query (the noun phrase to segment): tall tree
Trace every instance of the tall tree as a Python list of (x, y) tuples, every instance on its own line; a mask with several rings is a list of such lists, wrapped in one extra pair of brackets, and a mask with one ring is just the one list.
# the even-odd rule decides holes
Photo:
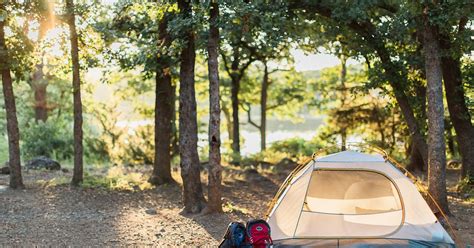
[[(270, 74), (286, 69), (278, 68), (270, 70), (269, 66), (269, 62), (281, 62), (289, 64), (292, 62), (290, 57), (291, 38), (288, 37), (287, 28), (290, 24), (285, 17), (285, 3), (277, 3), (270, 5), (264, 2), (252, 2), (248, 1), (244, 4), (244, 8), (250, 8), (253, 10), (243, 15), (243, 33), (241, 41), (237, 45), (241, 51), (246, 51), (249, 61), (255, 60), (263, 64), (263, 74), (260, 83), (260, 124), (257, 124), (251, 120), (249, 113), (250, 107), (246, 108), (249, 123), (259, 130), (261, 139), (260, 143), (261, 151), (266, 150), (267, 113), (282, 103), (272, 106), (268, 106), (270, 101), (269, 96), (270, 87), (273, 82), (270, 78)], [(242, 101), (238, 101), (241, 106), (240, 102), (246, 104), (245, 99)], [(270, 97), (277, 97), (274, 95)]]
[(83, 123), (82, 109), (81, 90), (80, 68), (79, 59), (79, 55), (78, 38), (75, 20), (76, 22), (75, 6), (73, 0), (66, 0), (67, 22), (69, 26), (70, 36), (71, 52), (72, 68), (73, 76), (72, 80), (73, 96), (74, 134), (74, 163), (73, 176), (71, 184), (76, 186), (83, 182), (83, 131), (82, 127)]
[[(347, 73), (347, 58), (345, 54), (341, 53), (340, 57), (339, 58), (341, 62), (340, 81), (341, 85), (340, 84), (341, 98), (341, 103), (340, 108), (343, 109), (346, 107), (347, 95), (346, 79)], [(346, 123), (341, 123), (340, 133), (341, 139), (341, 150), (344, 151), (346, 150), (347, 130)]]
[[(297, 110), (301, 108), (304, 103), (306, 83), (302, 82), (294, 68), (287, 69), (277, 68), (270, 70), (267, 59), (259, 59), (264, 68), (256, 67), (257, 71), (252, 71), (253, 76), (248, 76), (245, 82), (246, 84), (243, 90), (242, 107), (247, 113), (247, 119), (248, 123), (258, 129), (260, 136), (260, 148), (263, 152), (266, 148), (267, 119), (269, 114), (280, 112), (280, 114), (284, 112), (286, 117), (294, 117), (293, 114), (297, 114)], [(251, 104), (259, 104), (260, 108), (260, 122), (258, 123), (252, 119), (251, 108)], [(261, 88), (258, 101), (255, 89)], [(270, 77), (276, 72), (276, 76)], [(258, 85), (255, 83), (258, 81)], [(257, 74), (258, 78), (255, 77)]]
[[(461, 178), (469, 177), (472, 181), (474, 177), (474, 127), (471, 121), (471, 116), (467, 107), (461, 72), (461, 60), (462, 52), (459, 44), (455, 45), (449, 34), (443, 33), (439, 33), (440, 47), (442, 52), (441, 63), (445, 89), (446, 91), (446, 98), (451, 121), (456, 132), (456, 136), (462, 158), (462, 169)], [(465, 34), (466, 27), (468, 20), (467, 16), (462, 16), (458, 22), (458, 28), (456, 33), (457, 39)]]
[[(173, 67), (177, 59), (176, 49), (171, 45), (175, 38), (170, 24), (173, 20), (173, 4), (158, 3), (154, 2), (142, 3), (120, 2), (115, 5), (115, 11), (113, 21), (105, 26), (110, 42), (117, 42), (123, 44), (122, 49), (112, 53), (110, 58), (119, 63), (121, 70), (126, 71), (132, 70), (135, 74), (138, 67), (143, 69), (141, 73), (143, 82), (131, 87), (137, 92), (142, 92), (148, 78), (155, 77), (155, 104), (154, 111), (145, 111), (154, 114), (154, 167), (149, 182), (155, 185), (174, 183), (171, 173), (171, 156), (178, 153), (175, 100), (176, 100), (176, 86), (172, 84), (173, 72)], [(129, 47), (133, 46), (133, 52)], [(156, 56), (148, 56), (153, 53)]]
[(240, 104), (239, 93), (241, 89), (241, 83), (246, 71), (252, 63), (256, 60), (247, 49), (248, 45), (246, 45), (249, 39), (250, 22), (251, 13), (249, 13), (249, 4), (251, 4), (249, 0), (245, 0), (243, 1), (235, 1), (231, 4), (233, 11), (222, 16), (227, 16), (229, 22), (233, 22), (233, 25), (226, 25), (224, 29), (228, 43), (231, 49), (228, 51), (221, 49), (221, 54), (225, 70), (231, 79), (231, 98), (232, 120), (232, 139), (233, 163), (238, 164), (240, 160), (240, 133), (239, 110)]
[(230, 76), (231, 80), (231, 98), (232, 120), (232, 149), (235, 163), (239, 163), (238, 162), (240, 155), (240, 133), (239, 112), (239, 108), (240, 104), (239, 95), (242, 80), (248, 67), (255, 61), (255, 58), (249, 57), (243, 62), (242, 48), (236, 45), (234, 45), (232, 49), (232, 61), (229, 61), (225, 53), (221, 53), (226, 72)]
[(259, 125), (261, 140), (261, 151), (264, 151), (266, 148), (266, 135), (267, 117), (268, 103), (267, 105), (268, 97), (268, 88), (270, 84), (269, 76), (269, 72), (268, 68), (267, 61), (264, 61), (264, 73), (261, 85), (260, 106), (261, 104), (260, 115), (260, 127)]
[(37, 121), (46, 121), (48, 117), (48, 113), (49, 109), (48, 104), (48, 79), (45, 73), (45, 64), (46, 52), (44, 46), (46, 34), (50, 29), (54, 27), (54, 13), (51, 4), (44, 0), (40, 0), (37, 7), (39, 8), (38, 19), (39, 25), (38, 32), (38, 36), (35, 49), (36, 50), (37, 62), (34, 67), (30, 82), (30, 86), (34, 93), (35, 105), (34, 103), (35, 119)]
[(446, 188), (446, 146), (444, 136), (444, 117), (443, 94), (441, 59), (439, 53), (440, 49), (437, 37), (437, 31), (434, 26), (430, 23), (429, 14), (430, 8), (426, 6), (423, 10), (423, 30), (422, 34), (423, 38), (424, 55), (427, 84), (428, 120), (429, 125), (428, 130), (428, 189), (440, 206), (444, 212), (449, 213)]
[[(170, 60), (163, 52), (159, 52), (157, 60), (155, 98), (155, 132), (154, 136), (155, 140), (155, 148), (154, 167), (152, 175), (149, 181), (155, 185), (165, 184), (175, 182), (171, 175), (171, 145), (172, 123), (174, 112), (174, 95), (175, 93), (172, 85)], [(171, 40), (167, 30), (169, 14), (165, 13), (160, 21), (158, 29), (158, 45), (160, 50), (163, 51), (168, 48)]]
[(218, 62), (219, 36), (219, 28), (218, 24), (219, 12), (219, 6), (217, 0), (215, 0), (210, 2), (209, 21), (209, 34), (207, 47), (208, 55), (209, 92), (209, 110), (210, 114), (209, 121), (209, 168), (208, 179), (209, 183), (208, 188), (208, 196), (207, 211), (214, 212), (222, 212), (221, 188), (222, 174), (220, 147), (220, 100)]
[(10, 183), (9, 184), (11, 188), (15, 189), (20, 188), (24, 188), (21, 172), (21, 165), (19, 141), (20, 137), (16, 112), (15, 98), (14, 94), (11, 74), (9, 62), (9, 56), (8, 49), (6, 45), (5, 34), (5, 24), (8, 17), (7, 14), (10, 12), (8, 11), (4, 0), (0, 4), (0, 68), (2, 79), (3, 92), (5, 104), (7, 123), (7, 130), (9, 150)]
[(252, 120), (251, 115), (251, 111), (250, 104), (248, 104), (248, 108), (246, 110), (249, 124), (250, 124), (259, 130), (260, 134), (260, 150), (263, 151), (266, 149), (266, 137), (267, 115), (267, 111), (269, 110), (268, 105), (268, 90), (270, 86), (271, 82), (269, 78), (270, 73), (268, 67), (268, 62), (265, 60), (260, 60), (263, 64), (263, 75), (261, 83), (260, 102), (260, 124), (258, 124)]
[(189, 213), (199, 213), (203, 208), (205, 203), (200, 176), (200, 163), (197, 148), (197, 143), (198, 139), (197, 134), (197, 120), (195, 88), (195, 52), (194, 27), (190, 24), (193, 17), (191, 1), (187, 0), (179, 0), (178, 5), (183, 27), (183, 39), (184, 43), (181, 51), (180, 60), (180, 78), (179, 101), (179, 135), (181, 176), (183, 181), (183, 190), (184, 212)]
[[(360, 3), (363, 5), (355, 12), (351, 12), (339, 9), (343, 7), (336, 3), (326, 2), (318, 2), (303, 0), (290, 1), (290, 9), (300, 9), (311, 10), (306, 12), (310, 18), (315, 19), (313, 12), (332, 21), (331, 25), (341, 32), (353, 32), (351, 41), (354, 50), (356, 49), (360, 51), (364, 57), (371, 56), (376, 56), (380, 62), (380, 66), (384, 73), (385, 79), (389, 84), (406, 122), (414, 145), (418, 150), (425, 164), (428, 165), (428, 150), (425, 138), (420, 127), (421, 121), (416, 118), (407, 90), (407, 74), (402, 69), (397, 61), (393, 59), (392, 52), (389, 47), (390, 42), (386, 42), (394, 37), (385, 37), (391, 34), (379, 29), (381, 25), (377, 26), (373, 21), (384, 19), (379, 16), (372, 18), (371, 14), (375, 13), (379, 14), (383, 14), (389, 11), (393, 11), (398, 7), (385, 4), (378, 4)], [(369, 13), (367, 8), (372, 8), (375, 10), (380, 10)], [(362, 12), (356, 12), (361, 9), (367, 9)]]

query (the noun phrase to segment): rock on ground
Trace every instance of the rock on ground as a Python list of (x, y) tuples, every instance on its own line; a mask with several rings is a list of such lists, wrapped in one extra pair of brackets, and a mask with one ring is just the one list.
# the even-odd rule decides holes
[(61, 169), (61, 165), (56, 161), (47, 157), (43, 156), (39, 156), (31, 160), (26, 163), (25, 168), (35, 170), (39, 169), (52, 170), (59, 170)]
[(0, 170), (0, 174), (6, 174), (4, 175), (10, 174), (10, 168), (7, 166), (3, 167), (1, 167)]

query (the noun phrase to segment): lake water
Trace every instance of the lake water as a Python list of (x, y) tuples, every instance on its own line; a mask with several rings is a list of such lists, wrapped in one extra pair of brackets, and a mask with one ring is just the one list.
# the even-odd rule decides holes
[[(316, 134), (317, 130), (322, 123), (324, 117), (318, 116), (304, 116), (297, 121), (287, 120), (282, 120), (271, 118), (267, 120), (267, 146), (274, 142), (296, 137), (308, 140), (312, 139)], [(260, 134), (257, 129), (249, 124), (244, 124), (240, 125), (241, 131), (241, 155), (247, 155), (260, 152)], [(136, 127), (146, 125), (153, 125), (153, 120), (140, 120), (138, 121), (122, 121), (118, 123), (118, 127), (125, 127), (129, 129), (129, 132), (133, 133), (133, 131)], [(208, 142), (207, 132), (204, 130), (199, 130), (201, 131), (198, 136), (198, 146), (203, 147), (207, 146)], [(223, 124), (221, 127), (221, 140), (225, 143), (228, 139), (228, 133)], [(254, 121), (259, 123), (260, 119), (256, 116)], [(206, 122), (207, 119), (203, 117), (202, 122)], [(243, 115), (240, 120), (246, 120)]]

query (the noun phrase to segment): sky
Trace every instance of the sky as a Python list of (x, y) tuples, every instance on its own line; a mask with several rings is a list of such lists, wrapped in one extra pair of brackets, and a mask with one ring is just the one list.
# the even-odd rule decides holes
[[(295, 70), (299, 71), (320, 70), (324, 68), (331, 67), (341, 64), (339, 60), (336, 56), (330, 54), (320, 53), (314, 54), (316, 53), (305, 54), (305, 52), (299, 49), (292, 49), (290, 52), (294, 58), (295, 64)], [(359, 62), (353, 59), (349, 59), (347, 63), (349, 65), (358, 64)]]

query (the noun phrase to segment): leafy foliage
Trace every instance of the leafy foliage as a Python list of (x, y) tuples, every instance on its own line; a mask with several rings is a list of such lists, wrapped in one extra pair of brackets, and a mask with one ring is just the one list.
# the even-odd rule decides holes
[(324, 147), (324, 143), (316, 140), (306, 140), (302, 138), (294, 138), (272, 143), (270, 147), (269, 146), (269, 151), (284, 153), (291, 157), (298, 158), (302, 156), (306, 156), (307, 157), (311, 155)]
[(39, 156), (45, 156), (61, 160), (71, 159), (73, 152), (73, 148), (72, 129), (67, 121), (52, 121), (33, 123), (21, 133), (21, 150), (25, 159), (27, 160)]

